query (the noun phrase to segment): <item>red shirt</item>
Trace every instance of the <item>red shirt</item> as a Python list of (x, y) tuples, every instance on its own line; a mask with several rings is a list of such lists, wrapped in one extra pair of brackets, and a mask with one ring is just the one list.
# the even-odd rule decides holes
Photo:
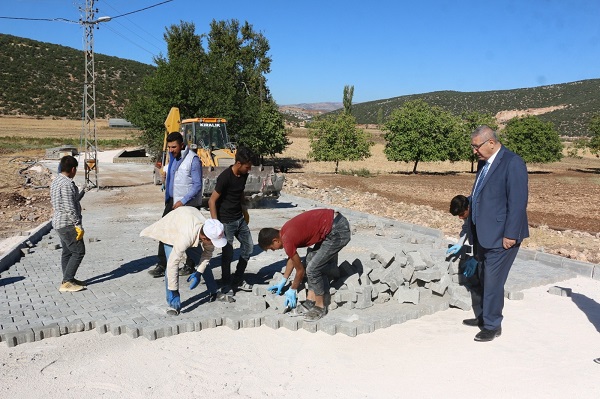
[(284, 224), (280, 230), (280, 237), (283, 243), (284, 250), (289, 258), (293, 257), (298, 248), (308, 247), (324, 240), (327, 235), (331, 232), (334, 216), (334, 211), (331, 209), (317, 209), (306, 211), (294, 217)]

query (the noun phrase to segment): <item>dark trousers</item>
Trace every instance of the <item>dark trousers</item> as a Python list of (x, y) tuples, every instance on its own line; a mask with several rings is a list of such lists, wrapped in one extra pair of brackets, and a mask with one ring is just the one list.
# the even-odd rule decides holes
[(500, 328), (503, 318), (502, 312), (504, 304), (504, 286), (513, 263), (520, 247), (520, 243), (508, 249), (500, 248), (483, 248), (479, 243), (475, 236), (476, 247), (475, 250), (476, 258), (481, 262), (478, 271), (479, 282), (480, 286), (474, 291), (481, 293), (481, 299), (480, 304), (474, 303), (474, 308), (475, 316), (483, 321), (483, 327), (487, 329), (494, 330)]
[[(159, 241), (158, 248), (158, 265), (162, 266), (162, 267), (166, 268), (167, 262), (167, 257), (165, 252), (164, 243)], [(163, 217), (173, 210), (173, 198), (171, 198), (165, 202), (165, 206), (164, 211), (162, 217)], [(190, 256), (186, 256), (186, 266), (194, 267), (194, 261)]]
[(240, 243), (240, 254), (238, 262), (236, 266), (235, 276), (238, 278), (243, 278), (248, 262), (253, 250), (253, 242), (250, 230), (243, 217), (235, 221), (224, 223), (224, 233), (227, 240), (227, 244), (222, 249), (221, 265), (222, 275), (222, 281), (226, 282), (231, 279), (231, 263), (233, 260), (234, 249), (233, 251), (233, 239), (236, 238)]
[(78, 269), (85, 255), (85, 248), (84, 239), (76, 240), (77, 233), (74, 226), (68, 226), (56, 230), (61, 242), (62, 250), (61, 260), (62, 274), (63, 272), (62, 282), (69, 282), (73, 280)]
[(349, 242), (351, 238), (350, 226), (348, 220), (338, 212), (334, 219), (331, 231), (322, 242), (315, 244), (309, 260), (307, 260), (306, 273), (309, 290), (312, 290), (316, 295), (321, 296), (325, 295), (329, 282), (329, 278), (325, 273), (330, 266), (330, 262)]

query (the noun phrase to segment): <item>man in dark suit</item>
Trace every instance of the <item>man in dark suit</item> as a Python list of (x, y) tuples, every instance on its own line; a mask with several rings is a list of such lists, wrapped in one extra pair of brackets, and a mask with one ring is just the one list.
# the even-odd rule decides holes
[(529, 234), (526, 210), (528, 199), (528, 179), (527, 170), (523, 159), (503, 146), (498, 140), (496, 132), (487, 126), (480, 126), (471, 134), (471, 147), (479, 160), (478, 170), (471, 197), (470, 219), (475, 249), (475, 256), (479, 262), (478, 273), (482, 292), (481, 306), (474, 306), (476, 318), (464, 320), (464, 324), (478, 327), (482, 330), (474, 337), (476, 341), (490, 341), (501, 335), (502, 310), (504, 305), (504, 285), (521, 243)]

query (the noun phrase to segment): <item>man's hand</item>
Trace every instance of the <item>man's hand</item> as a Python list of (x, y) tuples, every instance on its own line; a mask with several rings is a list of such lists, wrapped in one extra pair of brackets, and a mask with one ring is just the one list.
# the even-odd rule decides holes
[(451, 246), (446, 252), (447, 255), (454, 255), (458, 253), (461, 250), (462, 246), (463, 245), (457, 244)]
[(173, 309), (179, 310), (181, 307), (180, 295), (178, 290), (167, 290), (167, 301), (170, 307), (175, 308)]
[(288, 289), (285, 294), (285, 297), (284, 306), (292, 308), (292, 309), (296, 307), (297, 301), (297, 291), (293, 289)]
[(187, 279), (187, 282), (191, 282), (189, 289), (191, 290), (195, 289), (199, 284), (201, 280), (202, 274), (196, 271), (190, 275)]
[(83, 239), (84, 233), (84, 229), (80, 226), (75, 226), (76, 234), (76, 240), (79, 241)]
[(516, 240), (512, 239), (511, 239), (504, 237), (503, 240), (503, 247), (504, 249), (508, 249), (512, 247), (516, 244)]
[(181, 206), (185, 206), (184, 205), (181, 201), (177, 201), (175, 204), (174, 202), (173, 209), (176, 209)]
[(471, 277), (473, 276), (478, 265), (478, 263), (475, 258), (471, 257), (466, 263), (465, 261), (463, 275), (466, 277)]
[(271, 286), (267, 287), (267, 291), (269, 291), (273, 293), (277, 293), (277, 295), (281, 295), (281, 292), (287, 281), (287, 279), (283, 278), (279, 283)]
[(248, 224), (249, 224), (250, 217), (248, 211), (245, 209), (242, 210), (242, 211), (244, 219), (247, 225)]

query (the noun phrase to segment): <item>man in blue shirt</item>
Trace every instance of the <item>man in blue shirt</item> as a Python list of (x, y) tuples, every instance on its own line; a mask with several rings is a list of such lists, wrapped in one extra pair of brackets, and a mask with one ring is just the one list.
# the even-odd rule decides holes
[[(165, 184), (165, 205), (163, 217), (173, 210), (181, 206), (191, 206), (199, 208), (202, 202), (202, 170), (200, 161), (198, 155), (185, 146), (182, 135), (178, 132), (172, 132), (167, 137), (167, 148), (169, 152), (169, 162), (167, 166)], [(166, 269), (167, 261), (163, 242), (159, 242), (158, 253), (158, 262), (154, 269), (149, 270), (149, 274), (155, 277), (163, 277)], [(181, 275), (190, 275), (194, 270), (194, 263), (191, 257), (188, 256), (185, 265), (180, 272)]]

